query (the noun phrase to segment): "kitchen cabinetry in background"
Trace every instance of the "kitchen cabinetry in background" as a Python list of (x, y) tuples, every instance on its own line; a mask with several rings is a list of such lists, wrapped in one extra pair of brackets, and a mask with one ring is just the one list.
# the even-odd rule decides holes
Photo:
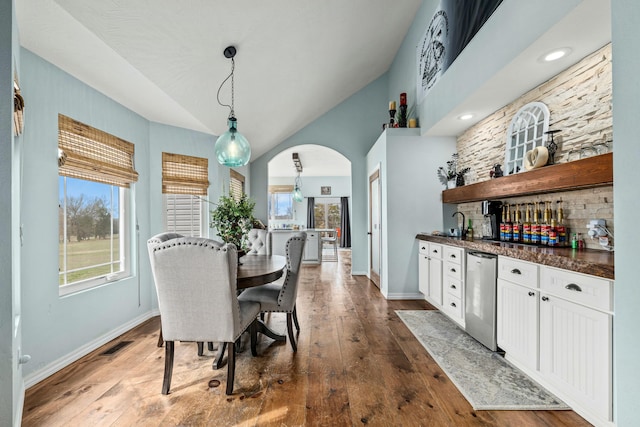
[(498, 346), (505, 351), (505, 357), (567, 403), (578, 413), (596, 425), (608, 425), (612, 420), (612, 320), (613, 282), (606, 279), (500, 256), (498, 266), (497, 327)]
[(426, 300), (437, 308), (442, 308), (443, 301), (442, 296), (442, 245), (438, 244), (424, 242), (420, 242), (419, 255), (419, 289), (424, 295)]
[(321, 263), (321, 252), (319, 246), (320, 242), (319, 237), (319, 233), (315, 231), (311, 230), (307, 230), (307, 239), (304, 250), (303, 259), (304, 263)]

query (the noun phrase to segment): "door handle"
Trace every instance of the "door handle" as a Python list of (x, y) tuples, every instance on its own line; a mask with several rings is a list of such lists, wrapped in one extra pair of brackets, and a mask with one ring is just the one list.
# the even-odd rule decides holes
[(531, 296), (535, 296), (535, 293), (531, 291), (527, 293), (529, 294), (527, 295)]
[(549, 300), (549, 298), (545, 296), (544, 296), (541, 298), (543, 302), (544, 300), (545, 302)]
[(372, 235), (372, 233), (371, 232), (367, 232), (368, 235)]

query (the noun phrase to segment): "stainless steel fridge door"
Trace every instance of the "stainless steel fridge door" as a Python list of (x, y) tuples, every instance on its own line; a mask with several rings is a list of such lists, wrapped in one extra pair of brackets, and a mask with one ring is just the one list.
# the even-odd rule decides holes
[(466, 331), (473, 337), (492, 351), (497, 351), (496, 336), (496, 312), (497, 280), (497, 256), (478, 252), (467, 252), (467, 267), (465, 301), (466, 308), (465, 315)]

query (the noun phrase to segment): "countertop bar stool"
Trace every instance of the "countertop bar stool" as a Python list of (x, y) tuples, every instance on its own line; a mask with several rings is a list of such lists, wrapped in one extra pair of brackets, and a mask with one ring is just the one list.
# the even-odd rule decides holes
[(174, 349), (174, 341), (218, 342), (228, 350), (227, 361), (228, 368), (226, 394), (232, 394), (234, 384), (236, 343), (244, 331), (249, 330), (251, 334), (251, 353), (256, 356), (257, 317), (260, 311), (260, 303), (252, 301), (240, 301), (237, 296), (237, 250), (233, 244), (220, 246), (218, 242), (205, 238), (185, 237), (170, 240), (154, 246), (150, 252), (150, 260), (157, 293), (165, 344), (165, 367), (162, 394), (169, 394), (173, 367)]
[(298, 333), (300, 329), (297, 317), (296, 302), (300, 268), (307, 236), (305, 232), (300, 232), (287, 239), (286, 250), (287, 265), (284, 280), (264, 285), (246, 289), (238, 298), (241, 301), (252, 301), (260, 303), (260, 310), (262, 313), (267, 312), (282, 312), (287, 313), (287, 330), (290, 343), (294, 352), (297, 351), (297, 346), (292, 323), (295, 322)]
[(323, 250), (325, 242), (326, 243), (333, 247), (333, 257), (322, 257), (323, 261), (333, 261), (337, 262), (338, 258), (337, 243), (336, 230), (329, 232), (328, 231), (329, 235), (321, 238), (322, 246)]

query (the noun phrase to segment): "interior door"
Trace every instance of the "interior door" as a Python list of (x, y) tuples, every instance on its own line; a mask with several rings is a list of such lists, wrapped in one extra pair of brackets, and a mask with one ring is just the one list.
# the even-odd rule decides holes
[(381, 191), (379, 170), (376, 170), (369, 178), (369, 215), (370, 221), (369, 225), (370, 249), (370, 272), (369, 277), (379, 289), (380, 287), (381, 261), (381, 252), (382, 248), (381, 241)]

